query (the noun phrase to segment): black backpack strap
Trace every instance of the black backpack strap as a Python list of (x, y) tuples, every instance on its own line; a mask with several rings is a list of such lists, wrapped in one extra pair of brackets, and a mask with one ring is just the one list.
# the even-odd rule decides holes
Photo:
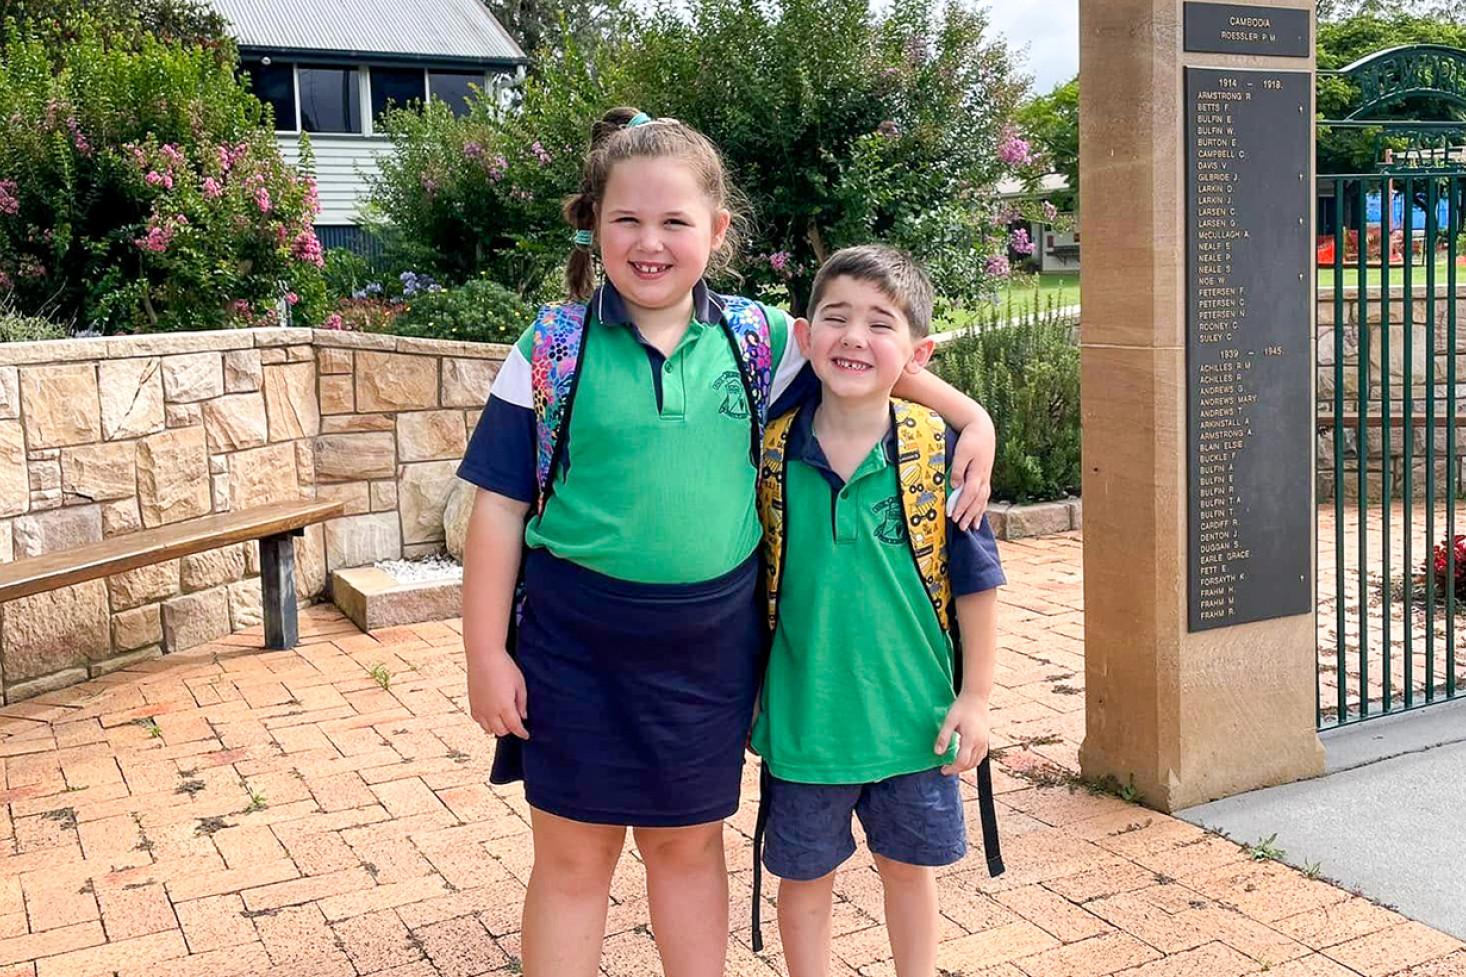
[(979, 795), (979, 806), (983, 839), (983, 847), (989, 875), (994, 878), (1004, 873), (1005, 867), (1001, 855), (992, 781), (990, 756), (985, 756), (976, 769), (976, 776)]
[(763, 866), (762, 861), (763, 842), (769, 815), (768, 795), (769, 775), (767, 765), (761, 765), (760, 780), (760, 793), (753, 839), (753, 892), (751, 912), (751, 925), (752, 931), (751, 946), (754, 953), (763, 952), (763, 941), (761, 929), (761, 897)]

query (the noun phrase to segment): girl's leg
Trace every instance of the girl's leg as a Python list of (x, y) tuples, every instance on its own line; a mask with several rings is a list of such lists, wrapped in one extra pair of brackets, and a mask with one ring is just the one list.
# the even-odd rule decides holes
[(828, 977), (830, 970), (834, 871), (822, 877), (809, 881), (781, 880), (778, 896), (778, 919), (782, 946), (789, 977)]
[(935, 872), (930, 868), (897, 862), (877, 854), (874, 860), (883, 884), (885, 912), (888, 932), (898, 977), (933, 977), (939, 930), (939, 908)]
[(677, 828), (633, 828), (635, 840), (646, 867), (648, 897), (653, 928), (666, 977), (723, 977), (729, 929), (729, 895), (721, 821), (704, 824)]
[(583, 823), (556, 816), (532, 807), (534, 861), (524, 907), (521, 952), (525, 977), (594, 977), (598, 973), (607, 915), (611, 878), (624, 845), (625, 827)]

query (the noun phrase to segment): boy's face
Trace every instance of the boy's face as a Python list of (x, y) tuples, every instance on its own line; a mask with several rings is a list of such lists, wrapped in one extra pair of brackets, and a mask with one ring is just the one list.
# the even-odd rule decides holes
[(935, 345), (931, 337), (913, 341), (909, 322), (896, 303), (872, 283), (841, 275), (829, 282), (811, 319), (796, 320), (795, 331), (800, 347), (829, 394), (847, 399), (886, 398), (903, 373), (917, 373), (924, 367)]

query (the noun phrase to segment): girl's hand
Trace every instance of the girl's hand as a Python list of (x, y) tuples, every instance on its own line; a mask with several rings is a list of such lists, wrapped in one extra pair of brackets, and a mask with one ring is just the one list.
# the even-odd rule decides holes
[(959, 748), (955, 761), (940, 767), (944, 775), (958, 774), (975, 768), (988, 753), (989, 737), (988, 708), (986, 702), (969, 695), (960, 695), (949, 710), (935, 743), (935, 752), (939, 755), (947, 753), (954, 730), (959, 738)]
[(985, 424), (973, 423), (963, 430), (955, 447), (949, 479), (950, 490), (962, 489), (960, 494), (950, 514), (959, 529), (966, 530), (979, 520), (985, 510), (991, 491), (990, 479), (995, 457), (995, 439), (991, 422)]
[(524, 722), (528, 719), (526, 685), (521, 671), (504, 649), (476, 653), (470, 652), (467, 657), (467, 675), (471, 717), (487, 732), (500, 737), (512, 734), (522, 739), (530, 738)]

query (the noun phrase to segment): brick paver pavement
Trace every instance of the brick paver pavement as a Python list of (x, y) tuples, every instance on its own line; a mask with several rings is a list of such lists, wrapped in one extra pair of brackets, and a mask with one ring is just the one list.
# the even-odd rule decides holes
[[(485, 785), (493, 745), (466, 716), (458, 621), (359, 633), (329, 606), (303, 612), (300, 648), (267, 653), (249, 632), (0, 710), (0, 767), (6, 847), (0, 857), (0, 977), (228, 977), (232, 975), (444, 977), (518, 973), (518, 911), (532, 857), (522, 793)], [(941, 874), (944, 973), (1001, 977), (1224, 977), (1264, 971), (1282, 977), (1466, 975), (1466, 949), (1458, 942), (1275, 862), (1251, 862), (1243, 849), (1183, 822), (1071, 785), (1083, 723), (1080, 541), (1071, 534), (1003, 545), (1011, 586), (1005, 593), (994, 736), (1001, 767), (995, 771), (1009, 872), (993, 881), (973, 858)], [(891, 977), (877, 877), (863, 852), (839, 875), (836, 920), (837, 974)], [(605, 960), (608, 977), (638, 977), (660, 973), (648, 924), (642, 868), (631, 850), (614, 881)], [(755, 806), (750, 769), (748, 798), (725, 828), (734, 898), (729, 974), (748, 977), (783, 973), (775, 926), (763, 956), (749, 951), (750, 841)]]

